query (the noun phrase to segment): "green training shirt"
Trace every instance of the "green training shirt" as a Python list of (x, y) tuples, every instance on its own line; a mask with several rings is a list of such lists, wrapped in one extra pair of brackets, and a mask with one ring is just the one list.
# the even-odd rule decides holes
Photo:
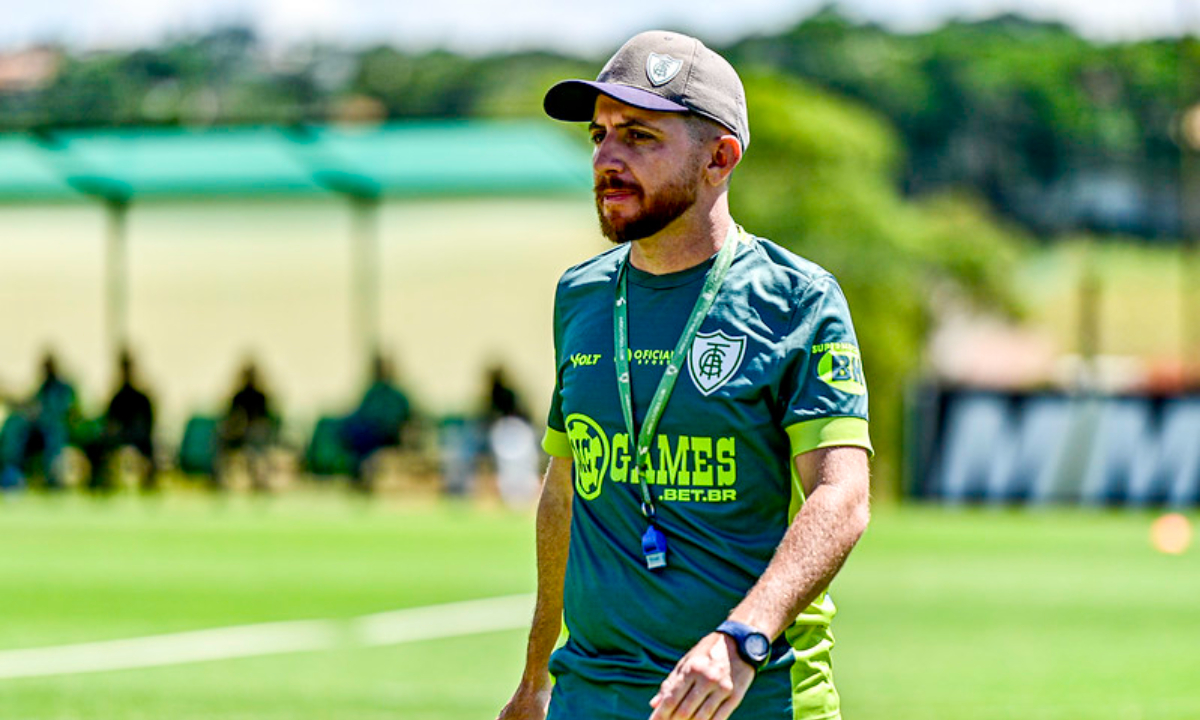
[[(667, 568), (647, 570), (640, 540), (648, 524), (640, 510), (641, 492), (630, 474), (636, 439), (628, 438), (618, 397), (614, 360), (613, 311), (617, 270), (630, 253), (628, 245), (615, 248), (565, 272), (557, 288), (554, 329), (557, 375), (543, 447), (550, 455), (574, 459), (574, 496), (563, 610), (569, 640), (551, 657), (552, 674), (575, 673), (592, 682), (658, 682), (699, 639), (714, 630), (759, 578), (804, 498), (791, 459), (811, 449), (844, 444), (870, 449), (867, 428), (867, 395), (857, 343), (844, 296), (830, 273), (764, 239), (744, 235), (724, 283), (689, 352), (654, 439), (648, 482), (669, 547)], [(628, 267), (630, 365), (635, 421), (638, 427), (701, 289), (710, 261), (672, 275), (653, 275)], [(799, 617), (798, 626), (827, 625), (836, 610), (826, 593)], [(785, 637), (774, 648), (780, 665), (789, 664)]]

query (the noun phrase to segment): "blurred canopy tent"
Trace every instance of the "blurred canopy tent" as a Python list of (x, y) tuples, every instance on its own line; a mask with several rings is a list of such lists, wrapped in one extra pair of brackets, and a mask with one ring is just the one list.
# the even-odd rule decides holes
[(507, 121), (400, 122), (370, 127), (316, 126), (140, 129), (130, 128), (78, 131), (50, 131), (0, 136), (0, 203), (96, 201), (106, 205), (109, 216), (106, 252), (106, 334), (115, 350), (127, 339), (126, 217), (131, 205), (142, 201), (242, 197), (294, 197), (337, 194), (354, 206), (356, 326), (364, 354), (374, 352), (379, 340), (379, 304), (377, 207), (383, 198), (586, 193), (592, 188), (586, 147), (547, 123)]
[(0, 202), (93, 198), (121, 202), (154, 199), (250, 195), (257, 196), (337, 193), (364, 199), (399, 196), (540, 193), (590, 189), (590, 176), (579, 160), (587, 151), (557, 129), (543, 122), (446, 121), (397, 123), (363, 128), (326, 126), (111, 129), (0, 135)]

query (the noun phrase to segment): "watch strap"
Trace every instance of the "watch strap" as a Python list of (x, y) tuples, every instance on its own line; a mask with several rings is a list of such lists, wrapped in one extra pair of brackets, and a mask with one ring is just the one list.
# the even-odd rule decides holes
[[(747, 624), (731, 620), (726, 620), (717, 627), (717, 631), (730, 637), (734, 640), (740, 657), (757, 670), (761, 669), (769, 662), (771, 645), (769, 638), (761, 631)], [(753, 636), (758, 636), (754, 639), (762, 643), (765, 650), (761, 658), (753, 655), (747, 647), (747, 641)]]

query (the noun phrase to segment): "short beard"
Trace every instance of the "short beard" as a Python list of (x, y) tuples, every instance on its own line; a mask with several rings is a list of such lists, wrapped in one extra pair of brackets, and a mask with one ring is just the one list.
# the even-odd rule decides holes
[[(612, 177), (600, 177), (595, 184), (595, 198), (600, 228), (605, 237), (615, 244), (621, 244), (649, 237), (663, 230), (696, 203), (698, 190), (698, 180), (688, 178), (685, 170), (674, 178), (664, 187), (652, 196), (647, 196), (641, 186)], [(644, 200), (644, 207), (639, 214), (627, 220), (611, 221), (603, 212), (603, 191), (608, 189), (629, 189), (637, 193)]]

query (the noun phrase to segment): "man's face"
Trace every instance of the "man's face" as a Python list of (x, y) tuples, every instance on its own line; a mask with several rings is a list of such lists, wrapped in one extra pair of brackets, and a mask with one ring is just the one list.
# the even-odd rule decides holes
[(695, 204), (702, 179), (702, 150), (689, 134), (686, 119), (678, 114), (641, 110), (599, 94), (590, 131), (594, 149), (593, 162), (595, 199), (602, 232), (611, 242), (620, 243), (646, 238), (664, 229)]

